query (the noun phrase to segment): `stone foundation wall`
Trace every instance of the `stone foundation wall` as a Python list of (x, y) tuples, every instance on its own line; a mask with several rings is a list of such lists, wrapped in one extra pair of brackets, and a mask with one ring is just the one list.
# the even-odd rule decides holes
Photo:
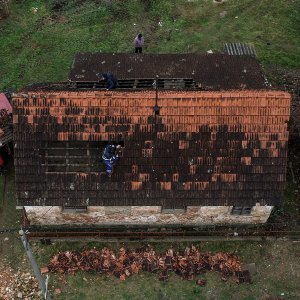
[(170, 211), (163, 213), (160, 206), (105, 206), (107, 207), (92, 206), (88, 207), (87, 212), (69, 212), (63, 211), (61, 207), (57, 206), (45, 206), (41, 207), (37, 206), (26, 206), (25, 209), (31, 225), (69, 225), (73, 224), (100, 225), (118, 225), (122, 224), (127, 225), (164, 225), (168, 224), (189, 225), (235, 224), (254, 224), (266, 222), (272, 210), (273, 206), (261, 206), (258, 204), (252, 208), (251, 215), (246, 216), (236, 215), (231, 215), (232, 206), (209, 206), (201, 207), (191, 206), (187, 207), (186, 211)]

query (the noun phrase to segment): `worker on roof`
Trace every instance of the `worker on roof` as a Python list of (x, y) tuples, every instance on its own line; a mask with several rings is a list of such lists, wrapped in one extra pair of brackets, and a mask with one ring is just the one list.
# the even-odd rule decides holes
[(105, 88), (108, 90), (115, 89), (117, 86), (117, 79), (111, 72), (107, 72), (102, 74), (102, 80), (104, 80), (105, 84)]
[(142, 48), (144, 44), (144, 38), (142, 34), (140, 34), (142, 33), (138, 34), (135, 38), (133, 43), (135, 48), (135, 53), (142, 53)]
[(106, 167), (106, 174), (110, 176), (112, 173), (113, 169), (113, 165), (115, 165), (119, 159), (118, 151), (121, 149), (121, 145), (114, 146), (116, 145), (113, 144), (109, 144), (103, 149), (102, 159)]

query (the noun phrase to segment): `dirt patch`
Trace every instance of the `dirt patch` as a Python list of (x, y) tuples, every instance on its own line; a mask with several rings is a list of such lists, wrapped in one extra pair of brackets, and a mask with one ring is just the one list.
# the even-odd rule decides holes
[(7, 1), (1, 1), (4, 3), (0, 3), (0, 22), (2, 19), (6, 19), (9, 15), (9, 11)]

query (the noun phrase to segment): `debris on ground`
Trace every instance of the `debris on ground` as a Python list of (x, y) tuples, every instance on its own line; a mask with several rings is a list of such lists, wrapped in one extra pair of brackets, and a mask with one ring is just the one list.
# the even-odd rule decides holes
[(199, 280), (196, 280), (196, 284), (201, 286), (205, 286), (206, 285), (206, 281), (201, 279), (197, 279)]
[[(117, 257), (110, 248), (85, 250), (81, 252), (71, 251), (60, 252), (52, 257), (47, 267), (42, 267), (43, 271), (53, 272), (63, 274), (74, 274), (78, 271), (95, 271), (102, 274), (104, 273), (118, 277), (122, 281), (129, 277), (142, 271), (157, 273), (160, 281), (167, 281), (171, 272), (177, 273), (182, 279), (195, 280), (195, 276), (208, 271), (215, 271), (219, 273), (224, 281), (233, 276), (235, 282), (249, 282), (252, 280), (246, 276), (242, 276), (243, 272), (239, 259), (235, 254), (220, 252), (213, 254), (211, 252), (201, 253), (199, 248), (194, 246), (188, 247), (181, 253), (171, 248), (161, 255), (156, 253), (150, 245), (134, 250), (121, 248)], [(206, 282), (202, 280), (196, 280), (197, 285), (205, 285)]]
[(61, 293), (61, 289), (60, 288), (56, 288), (54, 291), (55, 295), (60, 295)]
[(221, 16), (219, 17), (223, 17), (222, 18), (226, 16), (227, 15), (227, 11), (222, 11), (219, 15)]
[(0, 266), (0, 299), (3, 300), (19, 299), (28, 300), (32, 300), (41, 299), (41, 295), (38, 283), (33, 275), (29, 273), (25, 273), (20, 271), (16, 271), (9, 267), (5, 266)]
[(35, 14), (38, 12), (38, 8), (36, 7), (32, 7), (31, 10), (32, 13)]

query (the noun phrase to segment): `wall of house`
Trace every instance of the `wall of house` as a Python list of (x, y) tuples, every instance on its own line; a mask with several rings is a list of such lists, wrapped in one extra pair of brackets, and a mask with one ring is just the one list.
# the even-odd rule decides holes
[(233, 224), (254, 224), (266, 222), (272, 210), (273, 206), (261, 206), (258, 204), (252, 208), (251, 215), (244, 216), (242, 215), (231, 215), (232, 206), (207, 206), (201, 207), (191, 206), (187, 207), (186, 211), (180, 210), (168, 211), (163, 214), (160, 206), (105, 206), (89, 206), (87, 212), (64, 212), (60, 206), (46, 206), (42, 207), (34, 206), (25, 206), (26, 212), (31, 225), (62, 225), (73, 224), (96, 225), (116, 225), (120, 224), (129, 225), (170, 225), (174, 224), (189, 225)]

